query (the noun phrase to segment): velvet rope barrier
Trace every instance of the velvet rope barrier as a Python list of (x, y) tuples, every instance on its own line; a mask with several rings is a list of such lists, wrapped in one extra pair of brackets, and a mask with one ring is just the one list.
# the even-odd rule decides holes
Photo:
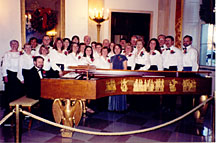
[(0, 122), (0, 126), (9, 118), (13, 115), (15, 111), (13, 109), (13, 111), (6, 115)]
[(35, 119), (43, 122), (54, 126), (57, 127), (64, 129), (70, 130), (70, 131), (82, 133), (87, 134), (96, 135), (109, 136), (113, 136), (128, 135), (133, 134), (142, 133), (158, 129), (166, 126), (176, 122), (182, 119), (195, 111), (201, 107), (214, 98), (215, 97), (210, 97), (205, 101), (194, 108), (186, 113), (182, 115), (177, 118), (162, 124), (152, 127), (144, 129), (131, 131), (119, 132), (102, 132), (88, 131), (79, 129), (66, 126), (47, 120), (35, 115), (30, 113), (26, 111), (24, 111), (20, 109), (20, 113), (21, 112), (25, 115), (27, 115)]

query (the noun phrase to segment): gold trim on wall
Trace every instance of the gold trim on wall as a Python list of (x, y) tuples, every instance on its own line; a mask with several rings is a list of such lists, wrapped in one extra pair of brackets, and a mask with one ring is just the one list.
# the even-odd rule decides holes
[(150, 40), (153, 34), (152, 31), (153, 33), (153, 28), (152, 30), (153, 24), (153, 11), (144, 11), (136, 10), (138, 11), (134, 10), (122, 10), (114, 9), (110, 9), (109, 16), (109, 28), (108, 33), (109, 31), (108, 35), (109, 33), (109, 38), (111, 41), (111, 13), (114, 12), (119, 12), (134, 13), (141, 13), (150, 14), (150, 29), (149, 34), (149, 38)]
[(26, 36), (25, 21), (25, 0), (20, 0), (20, 4), (21, 16), (21, 45), (23, 46), (26, 42)]
[(183, 18), (184, 2), (184, 0), (176, 0), (176, 11), (175, 26), (175, 30), (176, 34), (175, 39), (175, 45), (177, 48), (181, 48), (182, 36), (182, 32)]
[(60, 3), (61, 7), (60, 5), (60, 20), (61, 18), (60, 22), (61, 20), (60, 33), (60, 37), (64, 38), (65, 36), (65, 0), (61, 0)]
[[(25, 0), (20, 0), (21, 14), (21, 45), (23, 46), (26, 42), (26, 34), (25, 23), (26, 25), (25, 20)], [(60, 31), (59, 36), (63, 38), (65, 37), (65, 0), (60, 0), (60, 22), (61, 20), (60, 25)]]

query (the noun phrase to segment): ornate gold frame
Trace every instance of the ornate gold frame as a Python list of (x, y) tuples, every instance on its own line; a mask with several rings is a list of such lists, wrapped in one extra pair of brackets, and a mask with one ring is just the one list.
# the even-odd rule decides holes
[[(20, 0), (21, 17), (21, 43), (23, 46), (26, 42), (26, 37), (25, 22), (25, 0)], [(61, 32), (59, 36), (61, 37), (65, 37), (65, 0), (60, 0), (60, 17), (61, 21), (60, 19), (61, 22), (59, 23), (60, 25), (60, 30)]]

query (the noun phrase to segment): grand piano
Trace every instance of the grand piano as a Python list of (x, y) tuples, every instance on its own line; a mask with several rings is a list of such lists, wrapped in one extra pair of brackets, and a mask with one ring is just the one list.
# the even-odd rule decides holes
[(51, 99), (61, 98), (76, 99), (96, 99), (101, 98), (106, 96), (119, 95), (169, 95), (211, 95), (211, 85), (212, 79), (209, 72), (194, 72), (158, 71), (142, 71), (120, 70), (91, 69), (90, 67), (84, 68), (78, 68), (74, 67), (73, 70), (65, 72), (65, 76), (61, 78), (57, 79), (41, 79), (41, 97)]
[[(74, 119), (73, 123), (70, 123), (70, 126), (77, 125), (82, 116), (82, 112), (85, 112), (85, 101), (89, 99), (91, 100), (95, 100), (103, 97), (115, 95), (138, 95), (142, 96), (149, 95), (155, 96), (156, 95), (170, 95), (199, 96), (204, 95), (207, 97), (212, 94), (211, 86), (212, 82), (212, 79), (209, 72), (193, 72), (161, 71), (142, 71), (120, 70), (114, 70), (96, 69), (90, 66), (85, 67), (70, 67), (71, 70), (64, 72), (64, 77), (57, 79), (41, 79), (41, 97), (54, 100), (53, 108), (53, 112), (56, 122), (60, 123), (62, 119), (69, 116)], [(64, 122), (62, 121), (63, 124), (68, 124)]]

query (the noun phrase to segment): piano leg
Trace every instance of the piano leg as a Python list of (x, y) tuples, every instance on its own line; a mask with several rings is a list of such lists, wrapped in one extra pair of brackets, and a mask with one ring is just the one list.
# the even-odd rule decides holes
[(213, 114), (212, 127), (212, 142), (215, 142), (215, 118), (216, 120), (215, 116), (215, 112), (216, 106), (215, 108), (216, 102), (215, 94), (216, 92), (214, 92), (214, 96), (213, 94), (214, 98), (213, 105)]
[(83, 117), (86, 117), (86, 112), (87, 108), (86, 103), (86, 99), (81, 99), (83, 107)]
[[(208, 105), (208, 103), (206, 104), (196, 111), (194, 114), (195, 119), (197, 123), (203, 123), (204, 121), (204, 117), (206, 113)], [(198, 104), (199, 103), (200, 104), (207, 100), (208, 99), (208, 95), (201, 95), (199, 98)]]
[[(61, 123), (66, 126), (73, 127), (78, 126), (79, 123), (81, 119), (83, 111), (83, 102), (80, 100), (62, 99), (55, 99), (53, 103), (52, 109), (54, 118), (57, 123)], [(62, 137), (72, 137), (73, 133), (72, 131), (64, 129), (60, 129)]]

